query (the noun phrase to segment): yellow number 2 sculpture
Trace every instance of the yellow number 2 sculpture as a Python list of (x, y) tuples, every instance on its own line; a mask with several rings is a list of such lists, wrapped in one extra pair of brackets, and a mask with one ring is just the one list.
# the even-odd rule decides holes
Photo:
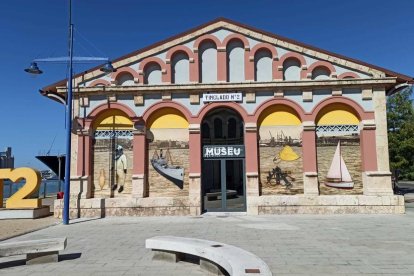
[[(6, 201), (6, 208), (36, 208), (41, 207), (41, 200), (38, 198), (31, 199), (27, 198), (34, 194), (39, 189), (41, 182), (41, 178), (40, 173), (36, 170), (30, 168), (22, 167), (24, 168), (8, 169), (0, 169), (0, 189), (3, 190), (4, 179), (9, 179), (15, 183), (25, 179), (26, 181), (25, 185), (21, 188)], [(4, 194), (0, 193), (0, 205), (3, 201), (3, 195)]]

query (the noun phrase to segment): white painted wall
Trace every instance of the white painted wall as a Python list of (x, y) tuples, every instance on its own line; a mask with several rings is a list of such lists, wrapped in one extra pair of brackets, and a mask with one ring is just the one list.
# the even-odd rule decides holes
[(272, 55), (270, 51), (266, 50), (259, 50), (255, 55), (255, 61), (254, 59), (255, 65), (255, 80), (258, 81), (272, 81)]
[(330, 79), (330, 75), (329, 71), (324, 68), (320, 67), (313, 70), (312, 75), (312, 79), (315, 80), (321, 80)]
[(173, 83), (181, 84), (184, 83), (189, 83), (189, 59), (187, 55), (187, 54), (180, 52), (173, 56), (172, 61), (171, 60), (173, 70), (172, 75), (173, 79)]
[(201, 72), (200, 73), (201, 78), (200, 82), (205, 83), (217, 82), (217, 50), (215, 44), (212, 42), (207, 41), (203, 43), (202, 43), (199, 48), (200, 62), (201, 66), (200, 67)]
[(241, 41), (237, 40), (232, 40), (227, 46), (227, 64), (228, 72), (227, 70), (228, 77), (229, 78), (227, 78), (229, 82), (241, 82), (245, 80), (244, 69), (244, 52), (245, 52), (243, 43)]
[(135, 84), (134, 81), (134, 79), (132, 75), (128, 73), (123, 73), (118, 79), (118, 85), (125, 86), (131, 86)]
[(162, 75), (161, 68), (158, 64), (154, 63), (152, 63), (145, 67), (144, 77), (145, 77), (144, 83), (149, 84), (160, 84), (162, 83), (162, 79), (161, 77)]
[(300, 62), (298, 60), (294, 59), (287, 59), (283, 64), (283, 76), (284, 80), (292, 80), (292, 81), (296, 80), (300, 80), (301, 68)]

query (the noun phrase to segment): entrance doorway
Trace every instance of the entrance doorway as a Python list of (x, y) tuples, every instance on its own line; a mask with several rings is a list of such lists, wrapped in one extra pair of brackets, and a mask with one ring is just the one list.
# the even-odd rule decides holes
[(238, 113), (228, 108), (220, 108), (210, 112), (203, 121), (202, 126), (202, 180), (203, 211), (246, 211), (245, 180), (244, 138), (244, 124), (242, 119)]

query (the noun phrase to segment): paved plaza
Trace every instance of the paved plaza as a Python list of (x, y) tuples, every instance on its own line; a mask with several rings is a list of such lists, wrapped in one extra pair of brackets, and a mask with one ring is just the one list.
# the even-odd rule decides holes
[(275, 275), (296, 275), (371, 274), (392, 275), (399, 274), (414, 275), (414, 208), (408, 203), (406, 215), (296, 215), (258, 216), (211, 214), (198, 217), (118, 217), (99, 219), (73, 220), (69, 226), (57, 225), (8, 240), (26, 240), (68, 236), (68, 248), (61, 253), (60, 262), (26, 266), (22, 256), (0, 258), (0, 275), (180, 275), (205, 275), (197, 264), (185, 262), (173, 263), (152, 260), (152, 252), (145, 248), (145, 239), (159, 235), (172, 235), (213, 240), (233, 245), (254, 253), (267, 263)]

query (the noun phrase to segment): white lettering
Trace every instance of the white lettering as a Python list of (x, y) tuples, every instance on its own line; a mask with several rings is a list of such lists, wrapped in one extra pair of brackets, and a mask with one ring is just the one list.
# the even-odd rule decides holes
[(233, 155), (233, 152), (234, 148), (233, 147), (229, 147), (228, 150), (228, 155), (231, 156)]
[(213, 148), (206, 148), (205, 156), (208, 157), (213, 155)]
[(238, 156), (239, 154), (240, 156), (241, 150), (240, 148), (239, 148), (235, 148), (234, 151), (234, 155)]

